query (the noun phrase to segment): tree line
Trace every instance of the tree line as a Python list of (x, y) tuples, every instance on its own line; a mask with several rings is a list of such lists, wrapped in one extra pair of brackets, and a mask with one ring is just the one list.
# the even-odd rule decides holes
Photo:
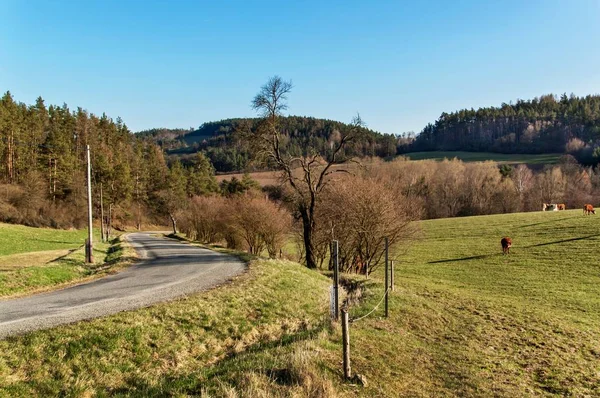
[[(455, 159), (440, 161), (411, 161), (402, 157), (392, 162), (375, 161), (328, 178), (327, 183), (316, 195), (313, 213), (308, 224), (312, 229), (306, 242), (306, 220), (302, 215), (303, 198), (290, 184), (260, 189), (255, 183), (233, 195), (213, 195), (192, 197), (177, 216), (181, 221), (181, 230), (191, 238), (204, 243), (221, 244), (233, 249), (277, 257), (283, 254), (314, 268), (328, 268), (331, 240), (339, 240), (339, 263), (342, 271), (369, 274), (382, 265), (386, 238), (396, 254), (418, 237), (418, 225), (414, 221), (424, 219), (508, 213), (523, 211), (542, 211), (542, 203), (564, 203), (568, 209), (581, 209), (585, 203), (595, 203), (600, 194), (600, 170), (580, 165), (571, 155), (564, 155), (559, 164), (535, 170), (525, 165), (499, 167), (495, 162), (471, 163)], [(312, 267), (307, 254), (307, 246), (312, 252)], [(302, 175), (296, 172), (294, 179), (302, 179)]]
[[(213, 164), (217, 172), (227, 172), (251, 169), (263, 169), (265, 165), (252, 162), (252, 154), (244, 141), (239, 139), (239, 132), (259, 129), (261, 118), (237, 118), (205, 123), (195, 131), (185, 130), (153, 129), (139, 132), (138, 135), (151, 138), (164, 149), (169, 155), (182, 161), (199, 151), (203, 151)], [(323, 155), (331, 148), (336, 137), (353, 126), (337, 121), (299, 116), (281, 116), (279, 120), (279, 129), (285, 149), (296, 156), (304, 156), (307, 152), (307, 148), (315, 149)], [(361, 126), (362, 132), (361, 137), (344, 148), (344, 155), (359, 157), (377, 157), (386, 158), (395, 156), (397, 152), (398, 138), (391, 134), (383, 134)]]
[(519, 100), (515, 103), (504, 103), (498, 107), (484, 107), (477, 109), (464, 109), (450, 113), (443, 112), (436, 122), (428, 124), (410, 145), (403, 146), (401, 150), (405, 152), (439, 150), (487, 151), (507, 153), (571, 153), (581, 162), (589, 164), (597, 164), (600, 153), (600, 95), (590, 95), (583, 97), (563, 94), (559, 97), (551, 94), (528, 100)]
[(135, 136), (120, 118), (114, 120), (106, 115), (96, 116), (79, 107), (72, 111), (67, 105), (47, 105), (40, 96), (32, 106), (16, 101), (7, 91), (0, 100), (0, 220), (37, 226), (70, 227), (83, 227), (86, 219), (86, 193), (85, 186), (86, 145), (90, 146), (95, 211), (99, 214), (101, 194), (109, 224), (133, 224), (141, 227), (143, 223), (163, 223), (165, 217), (181, 198), (218, 191), (219, 187), (215, 180), (213, 167), (205, 156), (198, 154), (185, 165), (174, 161), (170, 168), (161, 148), (150, 140)]

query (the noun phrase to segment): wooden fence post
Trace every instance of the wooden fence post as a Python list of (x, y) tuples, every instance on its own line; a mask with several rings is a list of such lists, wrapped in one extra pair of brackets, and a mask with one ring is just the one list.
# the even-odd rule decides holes
[(339, 316), (339, 270), (338, 241), (333, 239), (331, 246), (331, 252), (333, 265), (334, 277), (334, 320), (338, 322)]
[(344, 378), (349, 380), (351, 376), (350, 353), (350, 345), (349, 326), (349, 322), (348, 311), (345, 307), (341, 309), (342, 317), (342, 328), (343, 350), (343, 360)]
[(393, 291), (395, 290), (394, 275), (394, 271), (395, 261), (393, 260), (391, 260), (390, 265), (390, 272), (391, 270), (390, 277), (390, 287), (391, 291)]
[(385, 318), (389, 317), (389, 299), (388, 301), (389, 293), (388, 295), (389, 289), (389, 241), (387, 237), (385, 239), (385, 294)]

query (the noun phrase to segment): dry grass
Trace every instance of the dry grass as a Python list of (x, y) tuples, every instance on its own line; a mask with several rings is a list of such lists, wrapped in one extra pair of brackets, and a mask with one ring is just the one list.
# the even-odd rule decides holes
[[(261, 186), (274, 185), (276, 186), (281, 184), (280, 177), (279, 179), (280, 173), (276, 171), (264, 171), (260, 172), (255, 172), (249, 173), (250, 177), (254, 180), (258, 182)], [(216, 179), (219, 183), (224, 180), (229, 180), (234, 177), (240, 180), (244, 177), (244, 173), (233, 173), (231, 174), (222, 174), (216, 175)]]
[(0, 256), (0, 272), (14, 270), (18, 268), (22, 268), (34, 266), (42, 266), (47, 264), (58, 258), (68, 255), (72, 251), (67, 249), (60, 250), (55, 250), (43, 251), (28, 253), (22, 253), (5, 256)]

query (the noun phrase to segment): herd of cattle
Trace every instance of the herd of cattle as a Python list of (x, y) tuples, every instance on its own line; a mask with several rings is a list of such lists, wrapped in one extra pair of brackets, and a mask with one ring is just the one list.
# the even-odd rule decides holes
[[(566, 210), (566, 205), (564, 204), (555, 204), (543, 203), (542, 210), (543, 211), (557, 211)], [(595, 210), (591, 204), (584, 204), (583, 209), (584, 215), (588, 215), (595, 214)]]
[[(566, 204), (553, 204), (543, 203), (542, 211), (555, 211), (566, 210)], [(512, 241), (510, 237), (504, 237), (501, 239), (501, 243), (503, 254), (509, 254), (510, 248), (512, 245)], [(590, 215), (595, 214), (595, 210), (591, 204), (585, 204), (583, 207), (583, 215)]]

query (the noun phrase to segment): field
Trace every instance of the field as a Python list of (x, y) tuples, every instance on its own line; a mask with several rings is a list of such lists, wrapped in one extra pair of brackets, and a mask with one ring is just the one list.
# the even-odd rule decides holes
[[(255, 172), (249, 173), (252, 179), (258, 182), (261, 186), (272, 185), (277, 185), (281, 182), (279, 178), (280, 173), (276, 171), (263, 171), (259, 172)], [(234, 177), (240, 180), (243, 178), (244, 173), (233, 173), (231, 174), (222, 174), (216, 175), (216, 181), (220, 182), (224, 180), (229, 180)]]
[[(251, 262), (249, 272), (235, 280), (232, 284), (170, 303), (0, 341), (0, 395), (87, 395), (180, 396), (205, 394), (209, 396), (362, 396), (366, 397), (429, 396), (504, 397), (527, 396), (600, 396), (600, 217), (582, 215), (578, 209), (562, 212), (539, 212), (421, 221), (421, 239), (397, 252), (396, 289), (390, 297), (390, 318), (384, 319), (381, 307), (369, 317), (351, 324), (352, 370), (365, 376), (369, 385), (363, 387), (341, 380), (341, 336), (339, 326), (327, 323), (328, 279), (291, 262), (258, 259)], [(349, 275), (362, 283), (363, 299), (349, 310), (352, 319), (368, 313), (382, 297), (383, 272), (380, 268), (370, 279)], [(502, 255), (499, 241), (506, 234), (514, 240), (510, 256)]]
[(402, 155), (414, 160), (424, 160), (428, 159), (435, 160), (451, 159), (456, 158), (466, 162), (478, 162), (491, 160), (503, 164), (528, 164), (533, 165), (556, 164), (562, 154), (557, 153), (543, 154), (508, 154), (481, 152), (447, 151), (432, 151), (430, 152), (417, 152), (407, 153)]
[[(100, 241), (100, 235), (96, 232), (94, 247), (95, 265), (86, 265), (83, 244), (87, 236), (87, 230), (70, 230), (72, 231), (28, 227), (9, 224), (0, 224), (0, 298), (41, 291), (46, 289), (80, 280), (96, 275), (99, 267), (104, 265), (106, 261), (113, 261), (123, 253), (120, 243), (116, 242), (114, 246)], [(102, 267), (102, 272), (107, 271)]]
[[(541, 212), (422, 221), (423, 239), (398, 258), (396, 288), (390, 299), (391, 315), (389, 319), (371, 317), (352, 325), (354, 371), (368, 375), (369, 387), (358, 391), (361, 396), (540, 396), (549, 395), (600, 396), (600, 218), (583, 216), (578, 209), (564, 212)], [(383, 293), (381, 269), (376, 279), (366, 284), (368, 299), (360, 307), (351, 311), (351, 316), (359, 316), (375, 305)], [(501, 252), (500, 238), (509, 235), (513, 240), (511, 254), (504, 257)], [(334, 351), (328, 360), (333, 370), (339, 355)], [(343, 391), (354, 392), (352, 388), (344, 384)]]

